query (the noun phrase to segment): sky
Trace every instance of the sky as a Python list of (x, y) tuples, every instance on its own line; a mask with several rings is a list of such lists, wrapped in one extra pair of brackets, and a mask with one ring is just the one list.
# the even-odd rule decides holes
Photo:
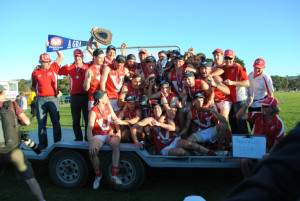
[[(288, 76), (295, 76), (300, 74), (298, 59), (300, 43), (300, 1), (257, 0), (245, 1), (232, 0), (224, 1), (219, 0), (209, 1), (196, 0), (184, 1), (175, 0), (169, 1), (156, 0), (150, 1), (131, 0), (123, 1), (116, 0), (112, 1), (75, 1), (55, 1), (25, 1), (18, 0), (14, 1), (0, 1), (0, 65), (1, 69), (0, 80), (30, 79), (32, 71), (38, 63), (39, 55), (46, 52), (45, 44), (49, 34), (57, 35), (78, 40), (88, 41), (91, 29), (96, 26), (110, 30), (113, 34), (112, 43), (115, 47), (120, 47), (122, 43), (126, 42), (128, 46), (144, 46), (175, 45), (180, 46), (183, 53), (193, 46), (195, 53), (203, 53), (209, 58), (213, 58), (212, 53), (215, 48), (232, 49), (239, 58), (244, 60), (247, 73), (252, 72), (255, 59), (262, 58), (266, 61), (266, 72), (271, 75)], [(65, 57), (62, 64), (74, 63), (73, 50), (64, 50)], [(55, 52), (49, 54), (54, 61), (57, 56)]]

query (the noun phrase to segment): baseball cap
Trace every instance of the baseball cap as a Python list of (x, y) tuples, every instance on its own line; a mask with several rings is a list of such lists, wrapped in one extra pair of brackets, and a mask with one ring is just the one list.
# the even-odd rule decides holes
[(211, 63), (208, 61), (205, 60), (201, 62), (200, 67), (211, 67)]
[(160, 100), (158, 100), (152, 103), (152, 107), (154, 107), (156, 105), (162, 106)]
[(233, 50), (228, 49), (228, 50), (225, 51), (224, 56), (225, 57), (231, 57), (231, 58), (235, 56), (235, 54)]
[(93, 51), (93, 56), (97, 57), (98, 55), (103, 54), (104, 54), (103, 50), (99, 49), (97, 49)]
[(139, 77), (142, 77), (140, 73), (135, 73), (132, 77), (132, 79)]
[(143, 109), (148, 109), (150, 104), (149, 101), (149, 99), (147, 95), (142, 95), (139, 99), (140, 108)]
[(40, 57), (40, 61), (48, 62), (52, 61), (49, 54), (43, 53), (45, 54), (41, 54)]
[(6, 90), (4, 86), (2, 85), (0, 85), (0, 92), (4, 91), (5, 90)]
[(167, 85), (169, 86), (171, 84), (166, 80), (162, 80), (159, 85), (160, 87), (166, 84)]
[(253, 67), (258, 68), (265, 68), (265, 61), (261, 58), (259, 58), (255, 60)]
[(176, 54), (177, 55), (181, 53), (177, 50), (173, 50), (172, 49), (171, 54)]
[(111, 45), (107, 46), (106, 52), (109, 52), (107, 51), (112, 50), (116, 51), (116, 50), (115, 46)]
[(119, 63), (125, 63), (126, 59), (125, 56), (121, 55), (119, 55), (116, 57), (116, 61)]
[(199, 98), (203, 98), (205, 97), (201, 94), (203, 93), (197, 93), (193, 95), (193, 100), (195, 100)]
[(184, 72), (183, 77), (193, 77), (194, 75), (194, 73), (192, 72)]
[(160, 52), (159, 50), (158, 55), (162, 53), (166, 55), (167, 55), (167, 52), (164, 50), (161, 51)]
[(262, 103), (262, 106), (278, 106), (279, 102), (276, 98), (272, 97), (268, 97), (262, 101), (259, 101), (259, 103)]
[(215, 49), (212, 53), (212, 54), (219, 53), (223, 54), (223, 51), (220, 49)]
[(127, 56), (127, 60), (136, 60), (136, 58), (134, 54), (130, 54)]
[(156, 62), (156, 60), (154, 56), (148, 56), (146, 59), (146, 63), (151, 62), (157, 63)]
[(94, 104), (95, 106), (98, 102), (100, 98), (101, 99), (106, 93), (106, 92), (102, 90), (97, 90), (99, 91), (94, 92), (93, 96), (94, 100)]
[(180, 54), (177, 54), (174, 59), (180, 58), (178, 59), (184, 60), (184, 56)]
[(142, 54), (148, 54), (147, 50), (145, 49), (141, 49), (138, 54), (144, 53)]
[(79, 49), (74, 50), (74, 54), (73, 52), (74, 56), (78, 55), (83, 56), (83, 52)]
[(135, 102), (135, 96), (130, 94), (129, 96), (128, 94), (125, 98), (125, 101), (128, 102)]

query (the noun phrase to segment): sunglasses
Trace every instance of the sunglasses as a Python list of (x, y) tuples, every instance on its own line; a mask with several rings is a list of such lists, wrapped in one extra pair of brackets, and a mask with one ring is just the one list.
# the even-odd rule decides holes
[(223, 59), (228, 60), (232, 60), (234, 59), (230, 57), (226, 57)]
[(261, 106), (264, 108), (271, 108), (271, 106)]

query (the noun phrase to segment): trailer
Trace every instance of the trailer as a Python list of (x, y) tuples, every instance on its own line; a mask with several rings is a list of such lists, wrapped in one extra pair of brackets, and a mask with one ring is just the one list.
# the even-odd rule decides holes
[[(112, 155), (111, 149), (108, 145), (104, 145), (99, 152), (99, 156), (103, 178), (102, 182), (111, 189), (117, 191), (130, 191), (139, 189), (145, 181), (147, 169), (160, 167), (167, 168), (237, 168), (240, 166), (239, 159), (231, 156), (171, 156), (151, 155), (145, 150), (141, 150), (135, 147), (135, 145), (130, 143), (121, 143), (120, 148), (120, 153), (119, 176), (124, 184), (121, 185), (117, 185), (112, 182), (110, 178), (112, 167), (111, 159)], [(39, 154), (37, 154), (31, 149), (22, 144), (21, 147), (28, 159), (37, 160), (44, 160), (49, 159), (49, 172), (52, 182), (59, 187), (75, 189), (74, 188), (82, 188), (92, 177), (93, 173), (92, 167), (89, 158), (89, 143), (85, 141), (74, 141), (73, 129), (62, 129), (62, 141), (53, 144), (52, 128), (47, 128), (48, 138), (48, 147)], [(38, 142), (38, 131), (37, 130), (28, 133), (34, 142)]]

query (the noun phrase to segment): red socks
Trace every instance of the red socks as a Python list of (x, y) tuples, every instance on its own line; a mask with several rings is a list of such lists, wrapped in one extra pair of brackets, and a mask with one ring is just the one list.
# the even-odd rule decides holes
[(101, 177), (101, 175), (100, 168), (96, 168), (98, 169), (94, 169), (94, 171), (96, 175), (96, 177)]
[(216, 156), (215, 152), (213, 151), (215, 150), (209, 149), (208, 154), (210, 156)]
[(113, 165), (112, 172), (112, 176), (117, 176), (119, 169), (118, 167), (114, 167)]

